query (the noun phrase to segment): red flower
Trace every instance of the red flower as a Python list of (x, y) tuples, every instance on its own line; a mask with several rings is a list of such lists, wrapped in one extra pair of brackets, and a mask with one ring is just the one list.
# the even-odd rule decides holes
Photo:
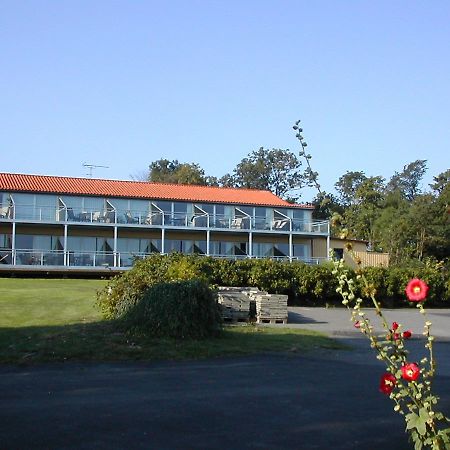
[(404, 339), (409, 339), (412, 335), (412, 334), (411, 330), (406, 330), (402, 335)]
[(395, 331), (399, 328), (399, 324), (397, 322), (393, 322), (392, 326), (392, 330)]
[(409, 363), (401, 367), (402, 376), (405, 380), (410, 381), (416, 381), (420, 374), (420, 368), (414, 363)]
[(407, 297), (410, 301), (416, 302), (420, 302), (425, 300), (429, 289), (428, 285), (421, 279), (416, 278), (411, 280), (410, 280), (405, 290)]
[(386, 373), (381, 376), (379, 391), (387, 395), (389, 395), (393, 390), (396, 384), (396, 379), (394, 375), (390, 373)]
[(393, 333), (392, 337), (393, 337), (394, 340), (399, 340), (400, 338), (400, 337), (399, 333)]

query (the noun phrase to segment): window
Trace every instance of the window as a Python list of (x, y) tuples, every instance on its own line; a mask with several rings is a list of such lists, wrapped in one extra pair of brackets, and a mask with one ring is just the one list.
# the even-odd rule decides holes
[(282, 243), (278, 243), (273, 246), (273, 256), (278, 257), (288, 257), (289, 255), (289, 245), (287, 244)]
[(306, 244), (294, 244), (293, 247), (293, 256), (296, 257), (303, 259), (306, 259), (310, 257), (310, 246)]
[(194, 244), (193, 249), (193, 253), (205, 255), (207, 252), (207, 242), (205, 241), (195, 241)]
[(230, 242), (212, 241), (211, 246), (212, 254), (218, 256), (244, 256), (248, 255), (247, 248), (247, 242)]
[(171, 214), (172, 210), (172, 203), (168, 201), (158, 201), (153, 203), (166, 214)]

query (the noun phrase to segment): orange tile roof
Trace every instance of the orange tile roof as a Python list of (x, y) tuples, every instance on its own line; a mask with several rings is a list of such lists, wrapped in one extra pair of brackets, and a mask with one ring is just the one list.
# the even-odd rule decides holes
[(126, 181), (86, 178), (82, 178), (36, 175), (5, 173), (0, 173), (0, 191), (13, 192), (57, 194), (62, 195), (82, 195), (112, 197), (120, 197), (140, 199), (152, 199), (182, 201), (205, 203), (216, 203), (269, 206), (276, 207), (299, 207), (313, 209), (310, 205), (291, 204), (275, 195), (270, 191), (247, 189), (158, 183), (133, 181)]

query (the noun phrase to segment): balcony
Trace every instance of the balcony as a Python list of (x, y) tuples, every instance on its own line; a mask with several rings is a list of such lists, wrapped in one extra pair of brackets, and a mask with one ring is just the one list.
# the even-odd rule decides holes
[(241, 232), (262, 232), (289, 234), (316, 234), (329, 235), (328, 221), (307, 221), (285, 217), (270, 218), (245, 216), (235, 217), (223, 215), (172, 213), (167, 213), (160, 211), (143, 211), (107, 209), (102, 211), (94, 209), (90, 210), (63, 207), (57, 208), (47, 207), (11, 205), (0, 205), (0, 222), (32, 223), (53, 224), (58, 223), (62, 224), (93, 225), (127, 227), (138, 227), (209, 230)]
[[(51, 268), (68, 270), (73, 269), (99, 269), (104, 270), (115, 269), (126, 270), (131, 268), (136, 260), (143, 259), (150, 255), (143, 253), (121, 252), (100, 252), (78, 251), (60, 251), (44, 250), (46, 251), (21, 249), (13, 250), (4, 248), (0, 250), (0, 269), (8, 269), (12, 266), (26, 268), (29, 270), (37, 269), (46, 270)], [(302, 261), (308, 264), (318, 264), (327, 258), (305, 258), (295, 257), (291, 258), (287, 257), (271, 257), (272, 259), (283, 260), (291, 260)], [(250, 258), (255, 259), (268, 258), (264, 256), (234, 255), (218, 255), (213, 254), (208, 256), (216, 258), (237, 259), (245, 259)]]

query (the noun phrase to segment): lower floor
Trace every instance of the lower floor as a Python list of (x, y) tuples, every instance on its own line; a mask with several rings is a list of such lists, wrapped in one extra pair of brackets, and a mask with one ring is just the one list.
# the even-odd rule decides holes
[(15, 225), (13, 230), (4, 227), (0, 228), (0, 264), (14, 266), (106, 267), (127, 268), (131, 267), (136, 259), (145, 258), (148, 254), (179, 252), (185, 254), (196, 254), (229, 258), (267, 258), (294, 259), (314, 263), (327, 258), (328, 241), (326, 236), (318, 237), (299, 236), (290, 234), (282, 235), (253, 233), (249, 232), (230, 233), (226, 232), (181, 232), (177, 230), (148, 230), (122, 229), (107, 227), (102, 228), (88, 227), (72, 227), (63, 229), (56, 227), (37, 227), (22, 225)]

